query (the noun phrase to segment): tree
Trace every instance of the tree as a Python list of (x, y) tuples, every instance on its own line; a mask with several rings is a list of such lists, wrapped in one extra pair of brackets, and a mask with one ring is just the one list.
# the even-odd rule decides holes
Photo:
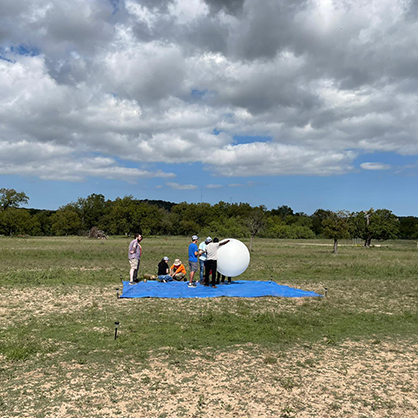
[(82, 226), (81, 219), (77, 211), (71, 203), (58, 209), (56, 213), (51, 216), (51, 228), (52, 232), (56, 235), (74, 235), (78, 234)]
[(330, 210), (329, 216), (322, 221), (323, 230), (322, 233), (327, 237), (333, 239), (333, 253), (337, 255), (338, 240), (342, 239), (346, 239), (350, 237), (350, 229), (349, 216), (348, 212), (344, 211), (331, 212)]
[(364, 246), (370, 248), (372, 239), (380, 240), (397, 239), (399, 232), (399, 226), (400, 224), (398, 218), (390, 211), (386, 209), (381, 209), (375, 210), (372, 208), (367, 211), (363, 211), (352, 214), (351, 219), (351, 227), (352, 235), (356, 237), (364, 239)]
[(331, 210), (318, 209), (311, 215), (312, 225), (312, 229), (314, 233), (318, 236), (322, 234), (323, 232), (323, 221), (328, 218), (331, 214)]
[(78, 210), (81, 217), (82, 225), (83, 230), (90, 230), (93, 226), (97, 226), (101, 218), (106, 212), (107, 206), (104, 195), (100, 194), (94, 194), (94, 193), (85, 198), (79, 198), (75, 204), (75, 206)]
[(252, 251), (253, 238), (261, 231), (265, 224), (266, 207), (262, 205), (253, 209), (252, 211), (245, 219), (245, 223), (247, 227), (250, 234), (250, 241), (249, 250)]
[(23, 192), (18, 192), (13, 189), (4, 188), (0, 188), (0, 207), (3, 212), (9, 208), (19, 208), (21, 204), (27, 204), (30, 198)]
[(103, 223), (107, 226), (102, 228), (108, 233), (114, 235), (122, 234), (126, 235), (137, 232), (140, 233), (140, 231), (134, 231), (132, 224), (132, 217), (134, 205), (133, 197), (130, 195), (120, 198), (118, 197), (111, 205), (109, 213), (106, 216), (105, 214)]
[(0, 229), (5, 233), (11, 236), (18, 234), (30, 234), (39, 228), (39, 224), (35, 218), (30, 215), (26, 209), (17, 209), (13, 207), (9, 207), (7, 210), (0, 212)]
[(399, 238), (402, 239), (417, 239), (418, 237), (418, 218), (413, 216), (409, 216), (405, 217), (399, 217)]
[(286, 217), (295, 215), (294, 214), (293, 209), (290, 207), (285, 205), (281, 205), (283, 206), (280, 206), (276, 209), (271, 210), (271, 213), (272, 215), (280, 217), (282, 221), (285, 221)]

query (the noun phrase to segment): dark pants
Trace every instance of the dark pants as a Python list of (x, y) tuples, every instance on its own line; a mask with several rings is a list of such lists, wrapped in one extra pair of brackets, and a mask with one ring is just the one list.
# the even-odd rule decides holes
[[(217, 272), (217, 281), (216, 279), (217, 284), (224, 283), (225, 281), (225, 276), (223, 275), (220, 274), (222, 273)], [(228, 277), (228, 283), (231, 283), (231, 277)]]
[(215, 286), (216, 282), (216, 276), (217, 264), (217, 260), (206, 260), (205, 269), (205, 285), (209, 286), (209, 274), (211, 270), (212, 272), (212, 286)]

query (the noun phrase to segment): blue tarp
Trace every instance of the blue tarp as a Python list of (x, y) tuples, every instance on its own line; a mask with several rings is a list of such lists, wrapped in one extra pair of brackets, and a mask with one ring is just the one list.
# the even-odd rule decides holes
[(135, 285), (130, 285), (126, 280), (123, 284), (123, 292), (120, 298), (142, 298), (146, 297), (155, 298), (209, 298), (225, 296), (228, 297), (242, 297), (246, 298), (267, 296), (296, 298), (297, 297), (318, 297), (323, 296), (311, 291), (306, 291), (281, 285), (271, 281), (234, 281), (230, 284), (222, 284), (217, 286), (217, 288), (206, 287), (199, 284), (194, 288), (189, 288), (187, 282), (175, 282), (161, 283), (156, 281), (140, 282)]

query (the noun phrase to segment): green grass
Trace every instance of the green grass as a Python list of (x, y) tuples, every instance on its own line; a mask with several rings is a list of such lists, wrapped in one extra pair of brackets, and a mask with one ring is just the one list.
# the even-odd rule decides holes
[[(299, 300), (266, 298), (258, 299), (176, 300), (156, 299), (113, 300), (115, 288), (120, 285), (120, 277), (127, 279), (128, 264), (126, 258), (127, 238), (117, 238), (101, 241), (70, 237), (62, 238), (0, 239), (2, 269), (0, 275), (3, 297), (7, 297), (8, 289), (38, 288), (40, 296), (45, 291), (52, 291), (59, 295), (71, 294), (74, 286), (81, 286), (85, 291), (99, 293), (92, 306), (61, 314), (58, 310), (40, 317), (32, 316), (20, 324), (18, 317), (13, 326), (0, 332), (0, 350), (10, 359), (25, 359), (34, 354), (44, 352), (45, 340), (68, 346), (67, 351), (113, 350), (116, 344), (119, 350), (129, 353), (133, 347), (144, 352), (166, 346), (194, 348), (211, 347), (224, 347), (246, 343), (266, 345), (281, 345), (304, 341), (310, 343), (323, 339), (332, 344), (346, 338), (357, 338), (416, 334), (418, 330), (418, 276), (417, 249), (408, 243), (368, 249), (347, 246), (341, 247), (338, 256), (331, 255), (331, 246), (320, 246), (327, 241), (296, 241), (256, 240), (250, 267), (240, 278), (266, 280), (271, 278), (281, 283), (323, 293), (323, 288), (328, 287), (328, 298)], [(173, 258), (185, 256), (188, 243), (187, 237), (152, 237), (144, 240), (144, 254), (141, 263), (141, 272), (154, 273), (156, 265), (163, 255)], [(115, 320), (121, 321), (117, 343), (112, 340), (113, 326)], [(34, 342), (24, 340), (29, 333)], [(92, 328), (105, 330), (98, 333)]]
[[(115, 289), (120, 286), (120, 278), (128, 279), (127, 249), (130, 239), (119, 237), (98, 241), (72, 237), (12, 239), (0, 236), (0, 312), (6, 313), (0, 328), (0, 381), (11, 381), (18, 378), (20, 371), (52, 370), (64, 379), (66, 371), (59, 365), (75, 363), (91, 369), (91, 375), (109, 371), (115, 376), (122, 372), (131, 373), (131, 367), (146, 367), (148, 357), (165, 354), (170, 364), (182, 365), (185, 359), (198, 354), (207, 361), (213, 357), (211, 353), (234, 351), (238, 345), (249, 352), (260, 347), (266, 350), (261, 361), (267, 366), (276, 367), (279, 358), (294, 347), (337, 346), (345, 340), (367, 341), (369, 345), (379, 346), (385, 339), (414, 341), (418, 333), (418, 249), (409, 242), (390, 242), (381, 247), (367, 249), (348, 245), (340, 246), (338, 256), (333, 255), (331, 241), (255, 240), (250, 266), (240, 279), (247, 280), (274, 280), (279, 283), (322, 293), (328, 287), (328, 296), (324, 298), (292, 299), (272, 298), (239, 299), (235, 298), (196, 299), (117, 299)], [(154, 273), (158, 263), (165, 254), (172, 260), (178, 257), (187, 262), (188, 237), (149, 237), (144, 240), (140, 273)], [(290, 391), (299, 381), (285, 376), (279, 378), (280, 386)], [(17, 404), (23, 393), (10, 389), (7, 408)], [(315, 368), (315, 360), (309, 359), (299, 364), (302, 369)], [(38, 397), (36, 406), (40, 411), (49, 400)], [(114, 322), (119, 320), (118, 339), (114, 339)], [(283, 408), (282, 416), (293, 416), (293, 409)], [(60, 394), (55, 400), (64, 399), (66, 394)], [(206, 403), (202, 397), (200, 408)], [(177, 394), (173, 386), (170, 393)]]

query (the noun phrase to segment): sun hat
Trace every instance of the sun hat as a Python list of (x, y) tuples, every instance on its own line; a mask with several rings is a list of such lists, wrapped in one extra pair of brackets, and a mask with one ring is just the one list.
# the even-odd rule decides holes
[(212, 238), (209, 236), (208, 236), (205, 241), (207, 243), (208, 243), (212, 242)]
[(162, 258), (165, 260), (166, 261), (170, 260), (169, 259), (169, 257), (166, 256)]
[(181, 263), (180, 259), (175, 259), (174, 264), (176, 266), (182, 265), (181, 264)]
[(192, 238), (193, 242), (195, 240), (198, 240), (198, 236), (197, 235), (193, 235)]

